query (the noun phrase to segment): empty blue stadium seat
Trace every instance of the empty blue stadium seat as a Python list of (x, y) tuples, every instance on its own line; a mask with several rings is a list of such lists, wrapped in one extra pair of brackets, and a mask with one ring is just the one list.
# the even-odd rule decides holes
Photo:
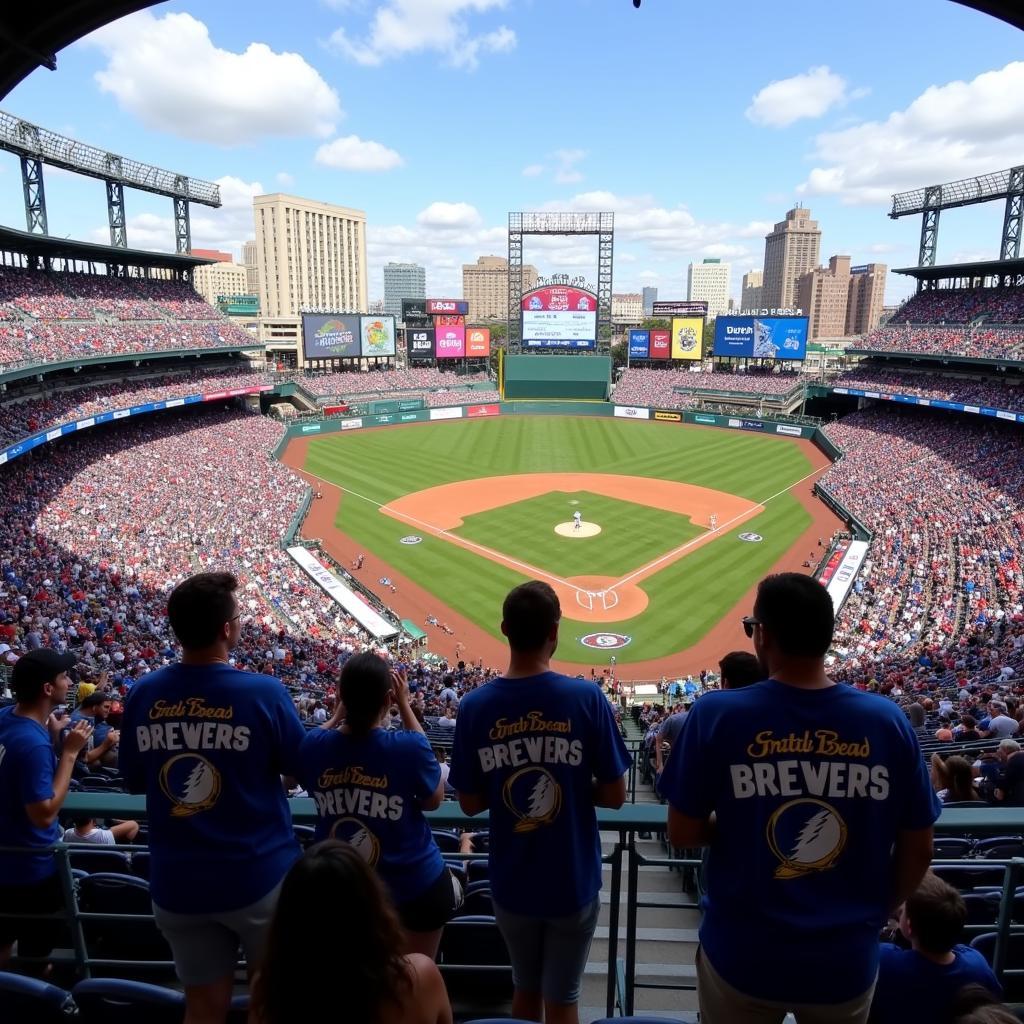
[(442, 829), (432, 829), (432, 835), (442, 853), (458, 853), (460, 850), (460, 837), (453, 831)]
[(70, 867), (84, 870), (91, 874), (103, 872), (107, 873), (130, 874), (129, 856), (126, 852), (108, 847), (99, 847), (91, 844), (87, 846), (72, 846), (69, 852)]
[(88, 979), (77, 984), (72, 993), (79, 1010), (80, 1024), (181, 1024), (185, 1010), (185, 998), (183, 994), (163, 987), (139, 982), (110, 979)]
[(152, 917), (152, 906), (148, 882), (132, 875), (111, 873), (98, 873), (79, 880), (77, 897), (80, 910), (85, 913), (131, 915), (138, 920), (84, 920), (83, 927), (90, 955), (101, 959), (170, 962), (172, 958), (171, 951)]
[(936, 837), (933, 842), (933, 858), (938, 860), (945, 859), (959, 859), (967, 856), (973, 849), (974, 841), (966, 838), (954, 837)]
[(64, 1024), (74, 1012), (74, 1006), (71, 993), (54, 985), (38, 980), (11, 973), (0, 972), (0, 1019), (6, 1024)]

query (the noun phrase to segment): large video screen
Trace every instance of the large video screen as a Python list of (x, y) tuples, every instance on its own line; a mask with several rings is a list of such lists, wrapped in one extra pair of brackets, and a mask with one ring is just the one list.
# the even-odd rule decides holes
[(407, 328), (407, 346), (410, 359), (419, 360), (433, 360), (435, 356), (435, 330), (431, 328)]
[(395, 356), (396, 352), (395, 324), (393, 316), (380, 316), (375, 315), (361, 317), (361, 355), (366, 358)]
[(544, 286), (528, 293), (522, 297), (522, 345), (527, 348), (558, 348), (595, 349), (597, 338), (597, 297), (591, 293), (567, 286)]
[(304, 357), (308, 360), (327, 359), (355, 358), (360, 356), (361, 333), (359, 316), (350, 314), (303, 314), (302, 319)]
[(731, 317), (721, 316), (716, 319), (714, 350), (715, 356), (759, 358), (787, 360), (802, 360), (806, 358), (808, 317)]
[(435, 328), (436, 358), (440, 359), (449, 358), (461, 358), (465, 356), (465, 326), (439, 326)]
[(700, 360), (702, 356), (702, 351), (704, 320), (698, 317), (674, 317), (672, 321), (671, 336), (671, 359)]

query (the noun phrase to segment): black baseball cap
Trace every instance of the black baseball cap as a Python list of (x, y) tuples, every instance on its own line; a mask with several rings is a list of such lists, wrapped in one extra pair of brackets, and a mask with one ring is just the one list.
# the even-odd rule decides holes
[(71, 669), (77, 664), (77, 658), (69, 653), (62, 653), (48, 648), (38, 648), (21, 656), (12, 669), (11, 688), (18, 699), (32, 699), (40, 693), (43, 684), (54, 681), (58, 675)]

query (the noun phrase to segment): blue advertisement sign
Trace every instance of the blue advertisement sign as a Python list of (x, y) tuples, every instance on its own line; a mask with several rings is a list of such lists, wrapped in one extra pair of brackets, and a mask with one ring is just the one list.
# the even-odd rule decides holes
[(787, 360), (803, 360), (806, 356), (808, 321), (807, 317), (737, 317), (721, 316), (716, 319), (714, 346), (714, 356), (760, 358)]
[(629, 354), (630, 358), (643, 358), (645, 359), (649, 357), (649, 330), (644, 330), (635, 329), (629, 331)]

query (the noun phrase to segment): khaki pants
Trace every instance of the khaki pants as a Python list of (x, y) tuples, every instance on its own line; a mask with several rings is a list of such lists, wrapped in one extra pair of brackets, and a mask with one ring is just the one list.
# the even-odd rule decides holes
[(794, 1004), (755, 999), (735, 989), (720, 977), (702, 951), (697, 950), (697, 986), (701, 1024), (782, 1024), (788, 1011), (794, 1014), (798, 1024), (866, 1024), (875, 987), (874, 982), (868, 990), (850, 1001), (839, 1004)]

